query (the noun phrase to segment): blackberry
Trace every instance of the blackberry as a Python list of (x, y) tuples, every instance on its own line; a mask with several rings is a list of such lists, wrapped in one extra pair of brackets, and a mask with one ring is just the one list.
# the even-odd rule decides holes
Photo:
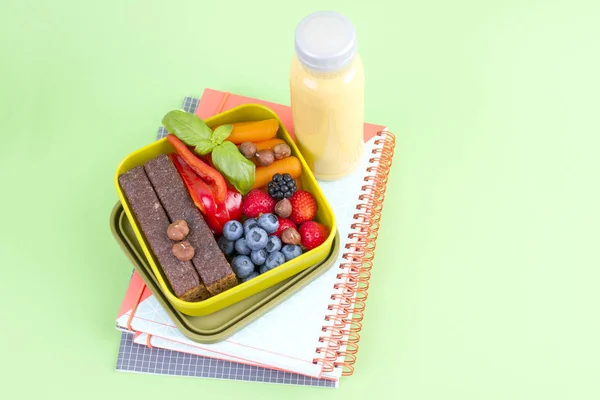
[(280, 200), (284, 198), (290, 198), (297, 189), (296, 183), (290, 174), (286, 173), (282, 174), (277, 173), (273, 175), (272, 180), (268, 184), (268, 192), (271, 197), (276, 200)]

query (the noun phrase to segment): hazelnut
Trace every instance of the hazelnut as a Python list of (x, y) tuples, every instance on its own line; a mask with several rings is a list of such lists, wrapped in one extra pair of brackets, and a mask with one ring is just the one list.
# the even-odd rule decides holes
[(263, 150), (261, 150), (256, 153), (256, 160), (259, 166), (268, 166), (272, 164), (274, 160), (274, 155), (272, 151), (267, 149)]
[(286, 198), (283, 199), (277, 202), (274, 210), (277, 215), (282, 218), (287, 218), (291, 215), (292, 211), (292, 205), (290, 201)]
[(194, 249), (188, 241), (180, 241), (182, 242), (175, 243), (172, 248), (172, 254), (180, 261), (189, 261), (194, 257), (195, 253)]
[(257, 145), (251, 142), (245, 142), (240, 145), (240, 150), (243, 155), (248, 159), (252, 159), (256, 154), (257, 150)]
[(285, 229), (282, 233), (281, 238), (282, 242), (293, 245), (300, 244), (301, 240), (301, 236), (300, 235), (296, 229), (292, 227), (290, 227)]
[(291, 150), (288, 144), (282, 143), (275, 145), (273, 149), (274, 157), (277, 161), (278, 160), (291, 156)]
[(167, 229), (167, 235), (171, 240), (178, 241), (183, 240), (189, 233), (189, 228), (185, 220), (177, 220), (170, 224)]

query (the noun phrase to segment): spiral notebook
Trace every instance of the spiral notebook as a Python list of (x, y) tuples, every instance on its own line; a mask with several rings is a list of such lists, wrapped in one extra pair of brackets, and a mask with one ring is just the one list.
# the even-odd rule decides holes
[[(224, 341), (209, 345), (196, 343), (184, 337), (170, 320), (151, 293), (134, 301), (126, 296), (117, 320), (118, 327), (137, 332), (133, 341), (140, 345), (248, 365), (289, 374), (297, 374), (320, 380), (338, 380), (340, 376), (352, 374), (358, 348), (359, 334), (364, 309), (387, 178), (393, 157), (395, 137), (382, 126), (365, 123), (365, 154), (362, 167), (350, 176), (336, 182), (318, 182), (335, 212), (343, 244), (337, 264), (307, 287), (270, 312)], [(203, 118), (245, 103), (260, 103), (272, 108), (278, 115), (292, 136), (294, 136), (290, 107), (229, 93), (207, 89), (196, 106), (197, 99), (187, 98), (183, 106)], [(129, 292), (139, 290), (131, 285), (140, 284), (140, 280), (132, 279)], [(167, 134), (163, 129), (159, 129), (158, 138)]]

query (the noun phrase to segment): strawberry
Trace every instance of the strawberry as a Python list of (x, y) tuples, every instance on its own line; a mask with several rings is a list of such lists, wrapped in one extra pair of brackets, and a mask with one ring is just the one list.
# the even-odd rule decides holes
[(317, 222), (313, 221), (309, 221), (304, 223), (300, 226), (299, 233), (300, 233), (302, 246), (309, 250), (313, 249), (317, 247), (323, 243), (329, 235), (330, 232), (328, 228), (321, 224)]
[(297, 228), (295, 223), (289, 219), (287, 218), (278, 217), (279, 225), (277, 230), (273, 235), (280, 237), (284, 230), (290, 227), (297, 229), (295, 228)]
[(242, 208), (243, 214), (250, 218), (255, 218), (259, 216), (266, 213), (272, 213), (274, 210), (276, 202), (266, 193), (258, 189), (254, 189), (249, 192), (244, 199), (242, 204)]
[(315, 199), (312, 194), (306, 191), (302, 190), (297, 190), (289, 199), (292, 205), (292, 213), (290, 217), (291, 220), (298, 225), (311, 220), (315, 217), (318, 208), (317, 203)]

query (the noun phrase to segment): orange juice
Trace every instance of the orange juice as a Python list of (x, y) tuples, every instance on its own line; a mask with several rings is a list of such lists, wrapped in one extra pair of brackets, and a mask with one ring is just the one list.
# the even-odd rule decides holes
[(296, 30), (295, 45), (296, 51), (291, 64), (290, 73), (290, 85), (291, 103), (296, 141), (307, 163), (318, 180), (336, 180), (349, 174), (357, 167), (361, 160), (363, 151), (364, 95), (364, 75), (362, 61), (356, 50), (356, 35), (352, 23), (342, 15), (332, 12), (318, 12), (310, 15), (300, 22)]

